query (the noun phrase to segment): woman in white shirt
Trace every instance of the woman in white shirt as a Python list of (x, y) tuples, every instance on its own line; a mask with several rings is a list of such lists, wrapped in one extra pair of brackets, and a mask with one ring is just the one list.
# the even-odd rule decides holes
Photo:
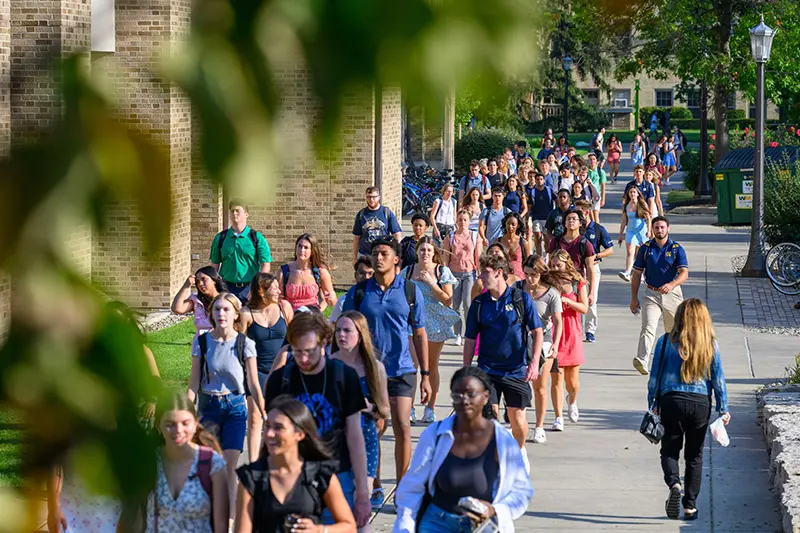
[(448, 183), (441, 188), (441, 198), (437, 198), (432, 205), (429, 215), (430, 220), (433, 222), (433, 235), (439, 244), (455, 230), (455, 217), (457, 209), (457, 202), (454, 196), (454, 188), (452, 184)]

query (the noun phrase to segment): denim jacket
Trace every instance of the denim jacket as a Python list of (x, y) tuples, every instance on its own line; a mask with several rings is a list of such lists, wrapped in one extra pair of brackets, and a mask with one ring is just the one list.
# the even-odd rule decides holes
[(660, 395), (672, 392), (679, 392), (701, 394), (710, 396), (713, 390), (715, 396), (717, 412), (722, 413), (728, 412), (728, 407), (725, 377), (722, 368), (718, 346), (715, 341), (715, 353), (710, 365), (710, 378), (692, 383), (684, 383), (680, 376), (680, 371), (683, 361), (680, 356), (676, 345), (668, 341), (668, 334), (664, 334), (656, 343), (651, 372), (648, 385), (648, 406), (659, 406), (655, 401), (656, 391), (656, 384), (661, 363), (662, 343), (668, 343), (664, 351), (664, 363), (660, 386)]
[[(437, 472), (449, 453), (454, 441), (453, 429), (455, 414), (426, 428), (421, 435), (410, 465), (409, 469), (398, 486), (395, 498), (398, 516), (393, 529), (393, 533), (414, 533), (416, 526), (416, 516), (427, 488), (432, 495), (435, 491), (435, 480)], [(514, 531), (514, 521), (524, 514), (534, 494), (534, 490), (530, 478), (526, 472), (519, 446), (510, 432), (496, 421), (494, 421), (497, 450), (499, 461), (499, 478), (495, 484), (492, 504), (495, 510), (498, 521), (498, 530), (505, 533)]]

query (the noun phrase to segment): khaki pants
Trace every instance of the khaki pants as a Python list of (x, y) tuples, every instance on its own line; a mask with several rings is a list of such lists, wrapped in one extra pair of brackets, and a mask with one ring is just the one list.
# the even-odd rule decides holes
[(595, 263), (593, 267), (594, 279), (594, 284), (590, 288), (590, 293), (593, 300), (593, 304), (589, 308), (585, 316), (585, 331), (588, 333), (595, 334), (597, 330), (598, 322), (597, 307), (597, 303), (599, 291), (599, 284), (601, 277), (601, 271), (599, 263)]
[(655, 343), (655, 337), (659, 320), (663, 316), (664, 327), (666, 334), (670, 332), (674, 324), (676, 310), (683, 300), (682, 290), (679, 286), (666, 294), (662, 294), (647, 288), (641, 306), (642, 323), (637, 354), (637, 358), (644, 362), (646, 367), (649, 361), (651, 352)]

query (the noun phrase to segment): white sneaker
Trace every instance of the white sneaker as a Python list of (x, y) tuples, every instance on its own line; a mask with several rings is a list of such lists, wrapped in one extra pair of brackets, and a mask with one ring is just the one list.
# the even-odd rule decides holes
[(557, 417), (554, 422), (552, 426), (552, 431), (560, 432), (563, 431), (563, 421), (562, 417)]
[(436, 421), (435, 411), (430, 406), (425, 406), (424, 413), (421, 422), (426, 424), (430, 424)]
[(461, 335), (457, 335), (455, 339), (455, 345), (460, 346), (464, 345), (463, 344), (463, 340)]
[(569, 418), (571, 422), (576, 423), (578, 422), (579, 418), (579, 412), (578, 408), (577, 403), (574, 403), (569, 405)]
[(410, 423), (413, 425), (417, 423), (417, 421), (415, 409), (416, 408), (412, 407), (410, 413)]
[(618, 276), (622, 279), (627, 282), (629, 282), (631, 281), (631, 277), (630, 273), (625, 271), (622, 271), (618, 273)]
[(639, 358), (640, 357), (634, 357), (633, 362), (634, 367), (640, 374), (645, 375), (649, 374), (648, 366), (648, 362)]
[(540, 427), (535, 427), (534, 431), (533, 442), (535, 443), (542, 444), (546, 443), (546, 435), (544, 429)]
[(529, 477), (530, 474), (530, 464), (526, 448), (522, 447), (520, 450), (525, 467), (526, 473)]

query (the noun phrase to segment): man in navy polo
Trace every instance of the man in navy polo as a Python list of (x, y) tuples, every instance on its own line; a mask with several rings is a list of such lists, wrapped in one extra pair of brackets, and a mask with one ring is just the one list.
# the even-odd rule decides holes
[(406, 471), (411, 460), (411, 435), (410, 418), (417, 372), (409, 350), (409, 330), (412, 330), (412, 336), (419, 362), (421, 375), (420, 386), (421, 403), (426, 403), (431, 393), (429, 377), (427, 333), (425, 329), (424, 300), (420, 288), (415, 286), (415, 304), (412, 308), (406, 295), (405, 283), (414, 283), (397, 274), (400, 250), (396, 240), (386, 237), (372, 243), (371, 256), (374, 275), (365, 283), (362, 302), (355, 301), (358, 284), (348, 291), (342, 311), (358, 310), (366, 317), (376, 352), (385, 365), (393, 431), (395, 440), (396, 479), (400, 480)]
[(633, 168), (634, 179), (626, 185), (623, 197), (624, 198), (630, 188), (635, 186), (638, 187), (641, 194), (647, 205), (652, 217), (652, 215), (657, 213), (655, 202), (655, 188), (653, 184), (644, 180), (645, 171), (643, 165), (637, 164)]
[(583, 213), (584, 221), (588, 221), (585, 226), (584, 236), (592, 245), (596, 254), (593, 263), (593, 282), (590, 288), (589, 300), (590, 304), (588, 311), (585, 316), (585, 322), (586, 342), (592, 343), (596, 341), (595, 335), (598, 323), (597, 304), (601, 274), (600, 263), (602, 259), (614, 254), (614, 244), (607, 231), (603, 226), (592, 220), (593, 204), (587, 200), (577, 200), (574, 207)]
[[(509, 287), (506, 281), (508, 274), (512, 271), (506, 259), (493, 255), (483, 255), (480, 259), (481, 280), (486, 291), (473, 300), (468, 313), (463, 354), (463, 366), (470, 366), (475, 352), (476, 337), (480, 334), (481, 339), (478, 357), (478, 367), (486, 371), (492, 382), (491, 401), (496, 414), (501, 396), (505, 397), (512, 433), (520, 447), (528, 472), (530, 468), (524, 443), (529, 429), (524, 409), (531, 406), (532, 390), (530, 384), (538, 375), (538, 361), (542, 349), (543, 335), (542, 324), (532, 299), (524, 290)], [(520, 291), (525, 314), (520, 317), (514, 304), (514, 291)], [(528, 356), (528, 340), (523, 334), (522, 321), (533, 338), (532, 357)]]
[[(676, 310), (683, 300), (681, 286), (688, 278), (689, 273), (687, 256), (682, 246), (669, 238), (669, 223), (666, 217), (653, 218), (652, 225), (653, 238), (639, 248), (633, 267), (631, 282), (631, 293), (630, 311), (635, 314), (641, 311), (642, 317), (642, 324), (638, 347), (637, 355), (633, 360), (633, 365), (642, 375), (647, 375), (650, 353), (654, 344), (659, 318), (663, 315), (665, 332), (669, 333), (673, 327)], [(646, 285), (644, 301), (640, 307), (638, 293), (643, 271)]]

